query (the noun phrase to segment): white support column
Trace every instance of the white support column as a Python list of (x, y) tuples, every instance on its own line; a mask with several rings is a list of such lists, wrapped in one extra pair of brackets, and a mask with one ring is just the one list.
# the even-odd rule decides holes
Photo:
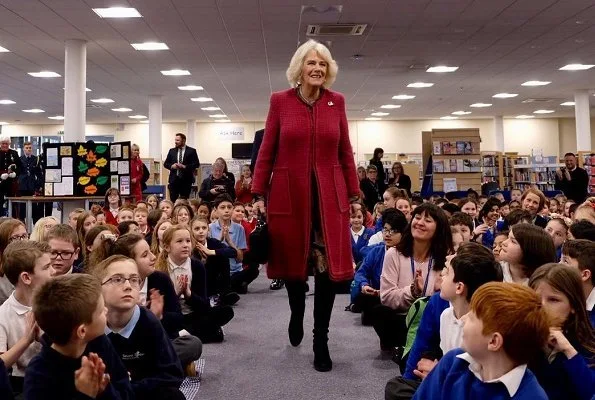
[(187, 122), (187, 127), (186, 132), (187, 140), (186, 144), (191, 147), (196, 147), (196, 141), (197, 141), (195, 136), (196, 134), (196, 120), (194, 119), (188, 119)]
[(495, 116), (493, 120), (494, 124), (495, 144), (495, 150), (499, 152), (504, 152), (504, 138), (503, 117), (501, 116)]
[(162, 160), (162, 95), (151, 95), (149, 98), (149, 156), (157, 160)]
[[(64, 102), (64, 142), (85, 142), (86, 124), (86, 63), (87, 59), (86, 46), (86, 41), (77, 39), (73, 39), (65, 41), (65, 79)], [(63, 223), (68, 223), (67, 219), (70, 213), (77, 208), (83, 208), (85, 205), (85, 201), (64, 201), (62, 210), (61, 219)]]
[(73, 39), (65, 41), (65, 75), (64, 108), (64, 142), (85, 141), (86, 109), (86, 41)]
[(577, 147), (576, 151), (591, 151), (591, 140), (590, 117), (589, 92), (586, 90), (580, 90), (575, 92), (574, 96), (575, 102), (575, 113), (576, 129)]

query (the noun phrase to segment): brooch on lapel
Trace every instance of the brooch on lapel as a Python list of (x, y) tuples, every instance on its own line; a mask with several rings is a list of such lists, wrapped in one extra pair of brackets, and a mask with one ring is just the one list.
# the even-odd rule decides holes
[(329, 105), (327, 106), (332, 106), (335, 104), (331, 101), (330, 100), (327, 104)]

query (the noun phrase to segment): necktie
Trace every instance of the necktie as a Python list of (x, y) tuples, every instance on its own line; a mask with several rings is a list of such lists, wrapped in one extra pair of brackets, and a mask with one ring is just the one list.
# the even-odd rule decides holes
[[(182, 148), (178, 149), (178, 163), (182, 163)], [(177, 175), (180, 176), (181, 174), (181, 170), (179, 169), (177, 169)]]

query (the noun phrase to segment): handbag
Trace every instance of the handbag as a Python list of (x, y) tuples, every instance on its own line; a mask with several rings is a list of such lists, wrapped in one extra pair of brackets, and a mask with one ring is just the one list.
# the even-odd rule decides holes
[(258, 216), (256, 226), (249, 236), (249, 252), (251, 261), (257, 262), (259, 264), (264, 264), (268, 262), (269, 252), (269, 238), (268, 225), (265, 218), (262, 216)]

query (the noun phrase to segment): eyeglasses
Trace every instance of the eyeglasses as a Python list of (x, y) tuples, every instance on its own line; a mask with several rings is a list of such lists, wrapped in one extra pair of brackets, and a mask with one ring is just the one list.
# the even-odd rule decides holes
[(74, 252), (67, 251), (61, 252), (56, 251), (52, 251), (50, 254), (50, 258), (54, 260), (58, 258), (59, 257), (63, 260), (70, 260), (72, 257), (74, 253)]
[(26, 233), (21, 235), (16, 235), (9, 237), (9, 243), (11, 243), (15, 241), (18, 241), (27, 240), (29, 237), (30, 236)]
[(386, 229), (386, 228), (382, 230), (382, 233), (385, 235), (393, 235), (399, 233), (401, 233), (400, 232), (394, 229)]
[(128, 277), (118, 274), (117, 274), (102, 282), (102, 286), (109, 283), (113, 285), (118, 287), (123, 286), (126, 281), (128, 281), (131, 287), (139, 290), (142, 285), (143, 281), (138, 275), (132, 275)]

